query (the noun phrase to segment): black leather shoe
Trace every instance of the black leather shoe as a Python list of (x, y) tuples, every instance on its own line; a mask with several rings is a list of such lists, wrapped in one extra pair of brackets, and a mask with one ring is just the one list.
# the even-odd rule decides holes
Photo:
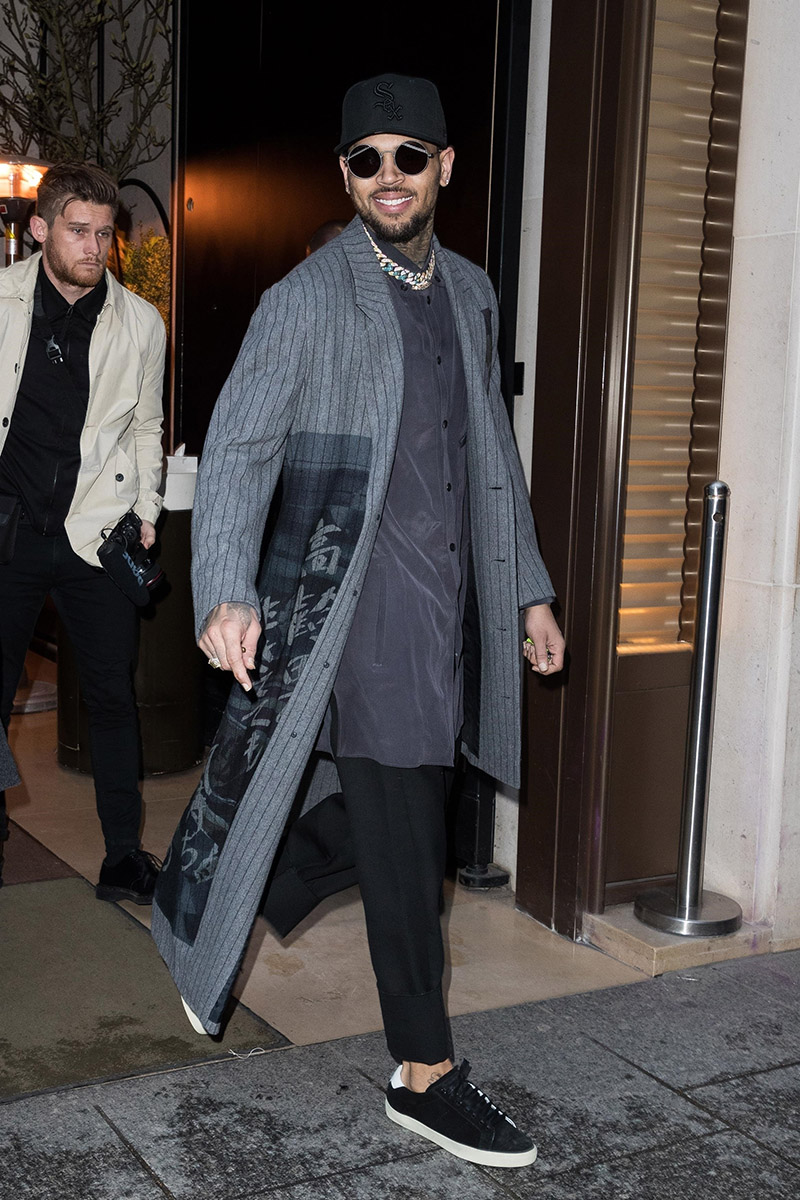
[(105, 861), (101, 867), (99, 881), (96, 887), (96, 899), (114, 902), (126, 899), (141, 905), (151, 904), (158, 873), (162, 864), (155, 856), (140, 849), (134, 849), (115, 865), (110, 867)]

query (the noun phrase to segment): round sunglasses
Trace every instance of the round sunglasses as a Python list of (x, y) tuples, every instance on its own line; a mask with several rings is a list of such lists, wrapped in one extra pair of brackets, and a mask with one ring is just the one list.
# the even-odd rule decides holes
[(417, 144), (405, 142), (392, 151), (380, 151), (370, 144), (360, 144), (349, 151), (346, 157), (346, 164), (350, 172), (359, 179), (368, 179), (374, 177), (381, 168), (384, 155), (389, 153), (393, 156), (396, 168), (402, 175), (417, 175), (423, 172), (434, 155)]

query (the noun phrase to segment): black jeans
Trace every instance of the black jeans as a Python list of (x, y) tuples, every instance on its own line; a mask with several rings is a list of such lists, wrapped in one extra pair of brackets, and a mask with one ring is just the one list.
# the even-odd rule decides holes
[[(91, 567), (72, 550), (66, 533), (44, 538), (22, 519), (18, 529), (13, 561), (0, 565), (0, 717), (6, 729), (37, 617), (47, 594), (51, 596), (72, 643), (76, 657), (82, 694), (88, 709), (92, 765), (98, 811), (109, 857), (118, 858), (139, 845), (142, 804), (139, 789), (139, 730), (133, 683), (138, 627), (135, 607), (100, 567)], [(0, 827), (5, 825), (5, 812), (0, 815)]]

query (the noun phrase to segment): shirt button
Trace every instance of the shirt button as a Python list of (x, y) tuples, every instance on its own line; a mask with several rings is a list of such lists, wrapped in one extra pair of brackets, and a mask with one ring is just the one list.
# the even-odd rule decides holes
[(445, 429), (448, 427), (448, 422), (445, 418), (442, 423), (442, 428)]
[(7, 427), (9, 423), (9, 419), (6, 417), (4, 417), (2, 423), (3, 427)]
[(117, 482), (122, 482), (124, 479), (124, 475), (119, 473), (115, 475), (115, 478)]
[(449, 481), (446, 485), (446, 491), (449, 492), (452, 490), (452, 486), (450, 482)]
[(455, 551), (456, 547), (455, 543), (451, 542), (449, 546), (450, 551)]

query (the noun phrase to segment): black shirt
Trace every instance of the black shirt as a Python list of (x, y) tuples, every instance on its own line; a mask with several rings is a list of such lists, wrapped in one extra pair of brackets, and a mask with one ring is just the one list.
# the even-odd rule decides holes
[[(400, 322), (404, 351), (404, 397), (396, 454), (379, 531), (334, 688), (333, 708), (325, 722), (335, 754), (366, 757), (391, 766), (410, 767), (422, 764), (452, 765), (457, 734), (462, 723), (462, 635), (468, 538), (466, 491), (467, 397), (461, 350), (446, 288), (437, 271), (429, 288), (419, 292), (389, 277), (386, 304), (392, 303)], [(379, 243), (382, 250), (403, 267), (417, 269), (396, 247)]]
[[(96, 320), (106, 300), (107, 286), (105, 275), (94, 289), (71, 306), (48, 278), (40, 262), (37, 284), (44, 316), (33, 315), (31, 334), (8, 435), (0, 459), (0, 493), (19, 496), (25, 516), (39, 533), (49, 535), (61, 533), (75, 490), (81, 459), (80, 444), (89, 398), (89, 347)], [(64, 360), (59, 365), (49, 359), (45, 348), (52, 333)]]

